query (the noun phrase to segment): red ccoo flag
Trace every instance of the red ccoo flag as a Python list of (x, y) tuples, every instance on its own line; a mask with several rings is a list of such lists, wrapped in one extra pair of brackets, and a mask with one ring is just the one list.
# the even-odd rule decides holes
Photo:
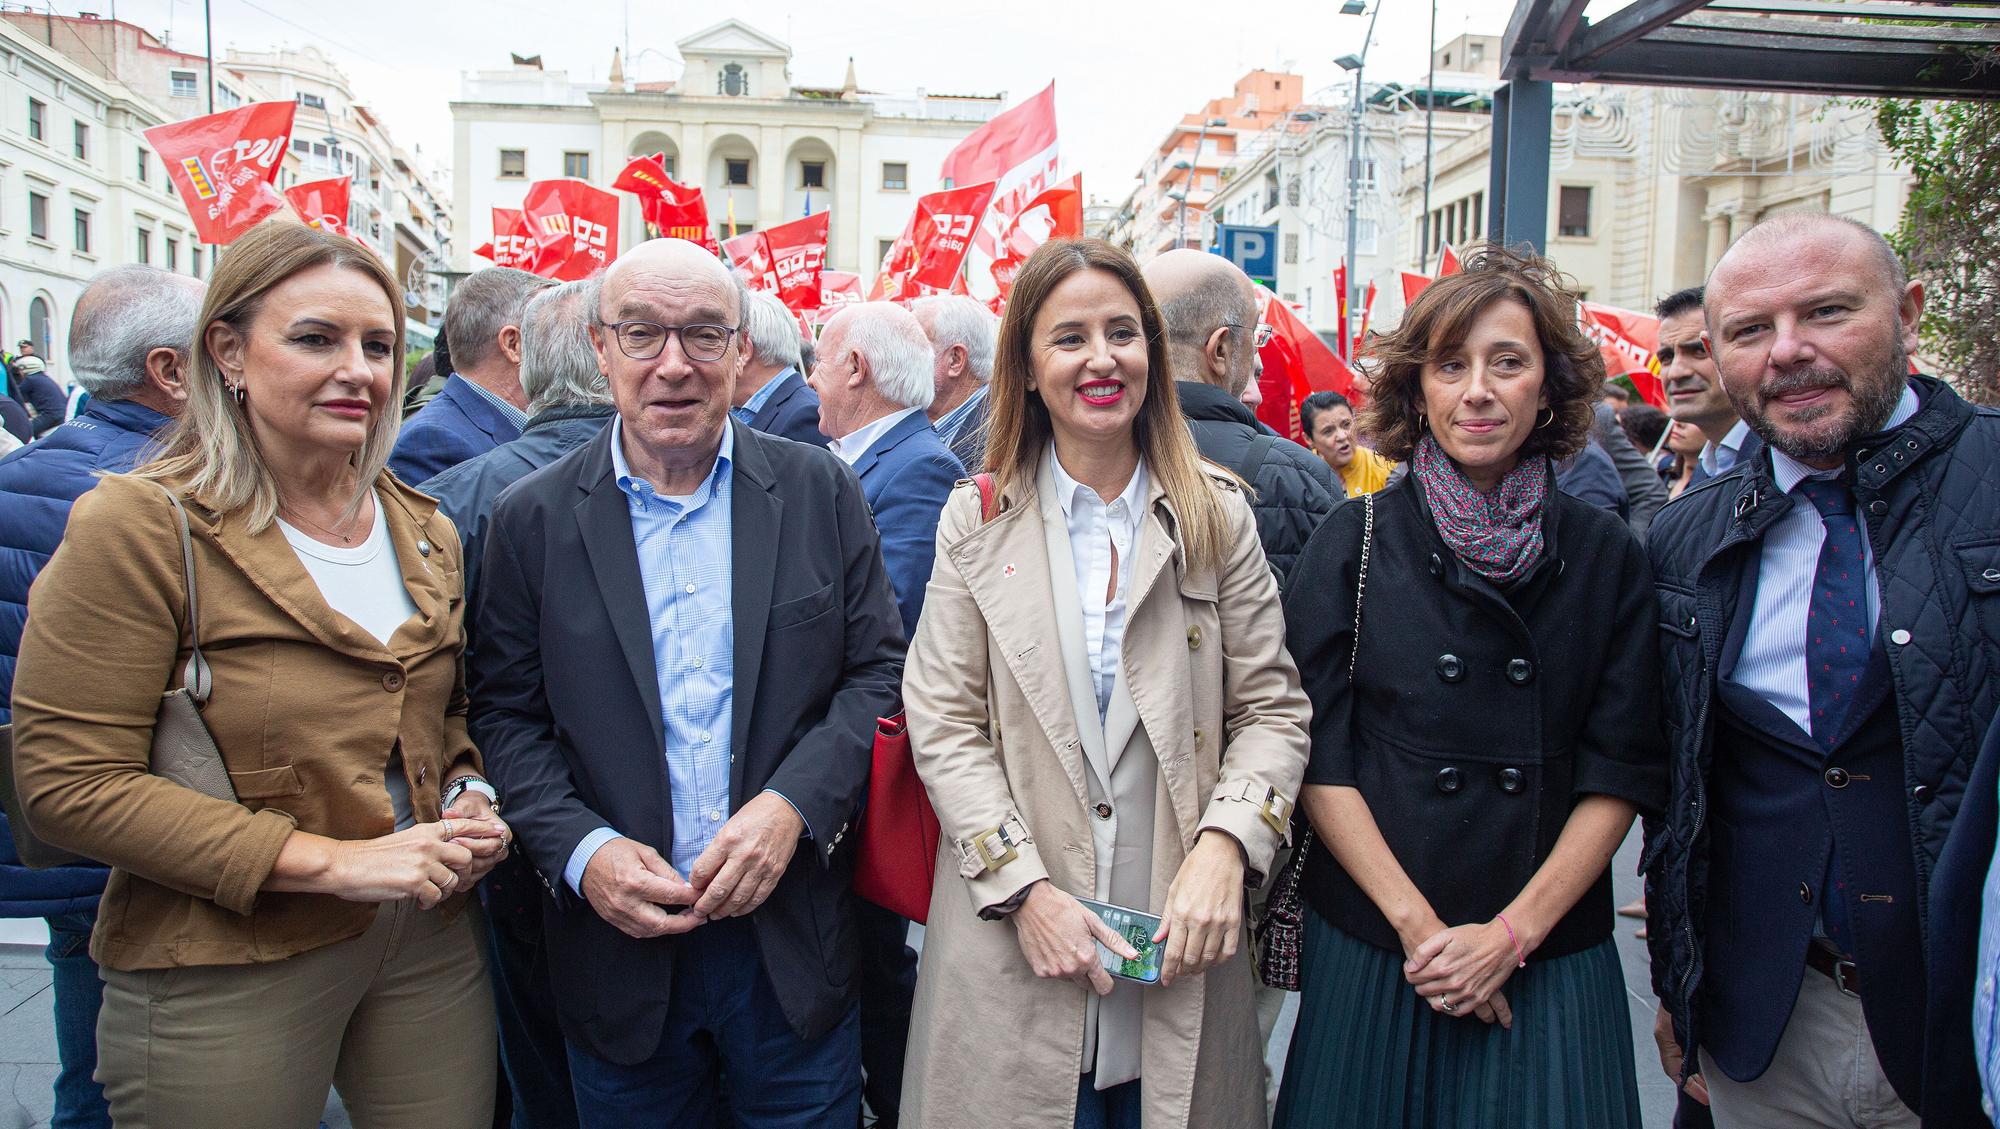
[(731, 265), (742, 273), (747, 287), (754, 290), (776, 292), (777, 284), (769, 245), (764, 232), (749, 232), (721, 241), (721, 247)]
[(800, 312), (818, 309), (822, 303), (822, 275), (829, 233), (830, 211), (822, 212), (770, 228), (758, 234), (765, 239), (777, 295), (788, 308)]
[(995, 182), (993, 213), (977, 232), (977, 246), (986, 254), (993, 255), (1006, 220), (1025, 212), (1035, 197), (1055, 183), (1058, 169), (1058, 140), (1053, 81), (1042, 92), (988, 121), (953, 149), (944, 161), (939, 174), (947, 187), (956, 188), (988, 181)]
[(971, 244), (972, 238), (994, 195), (996, 184), (990, 182), (925, 195), (919, 198), (911, 233), (911, 265), (908, 278), (919, 286), (942, 290), (952, 288)]
[(1587, 335), (1598, 345), (1605, 362), (1607, 377), (1624, 377), (1631, 382), (1644, 401), (1664, 411), (1668, 406), (1664, 388), (1658, 375), (1659, 365), (1656, 353), (1658, 338), (1658, 319), (1643, 313), (1588, 302), (1580, 303), (1581, 324)]
[(1271, 339), (1259, 353), (1265, 369), (1259, 385), (1265, 397), (1256, 415), (1279, 433), (1300, 442), (1305, 442), (1298, 408), (1311, 393), (1325, 389), (1353, 396), (1353, 373), (1346, 363), (1281, 300), (1274, 296), (1268, 300), (1263, 320), (1275, 330)]
[(617, 255), (618, 198), (577, 178), (536, 181), (529, 186), (522, 208), (529, 234), (536, 246), (531, 266), (523, 268), (560, 281), (582, 280), (610, 263)]
[(257, 102), (219, 113), (146, 129), (146, 141), (157, 152), (179, 192), (202, 242), (228, 244), (265, 218), (283, 209), (285, 200), (272, 185), (288, 148), (296, 102)]
[(1080, 237), (1083, 233), (1082, 209), (1083, 205), (1079, 174), (1035, 197), (1022, 212), (1009, 221), (998, 244), (998, 254), (990, 268), (1002, 299), (1010, 292), (1013, 279), (1028, 257), (1045, 242), (1055, 239)]
[(350, 234), (346, 222), (349, 210), (351, 176), (343, 176), (298, 184), (284, 191), (284, 195), (307, 225), (344, 236)]

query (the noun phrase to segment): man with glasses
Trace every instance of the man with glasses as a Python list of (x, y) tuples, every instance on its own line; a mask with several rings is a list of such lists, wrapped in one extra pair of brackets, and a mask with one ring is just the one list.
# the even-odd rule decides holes
[(745, 287), (696, 243), (662, 238), (633, 248), (592, 285), (592, 340), (617, 412), (601, 436), (517, 484), (499, 500), (487, 530), (482, 580), (473, 597), (472, 725), (522, 846), (554, 899), (544, 934), (582, 1127), (711, 1124), (726, 1074), (730, 1114), (740, 1126), (856, 1125), (861, 1108), (855, 929), (847, 887), (876, 719), (897, 709), (903, 652), (901, 622), (860, 485), (841, 461), (823, 449), (767, 436), (730, 419), (730, 395), (742, 356)]
[(1152, 259), (1143, 274), (1160, 308), (1168, 336), (1168, 356), (1180, 405), (1203, 457), (1231, 469), (1255, 488), (1254, 506), (1262, 545), (1282, 584), (1306, 541), (1344, 493), (1323, 460), (1262, 424), (1241, 398), (1261, 370), (1257, 349), (1270, 340), (1271, 328), (1258, 322), (1259, 291), (1242, 270), (1222, 257), (1191, 249), (1174, 249)]

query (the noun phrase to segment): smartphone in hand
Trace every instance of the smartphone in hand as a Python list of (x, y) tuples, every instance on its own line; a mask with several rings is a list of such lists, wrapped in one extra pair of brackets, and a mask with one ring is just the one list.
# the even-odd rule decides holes
[(1152, 939), (1160, 930), (1161, 920), (1158, 916), (1141, 911), (1079, 897), (1079, 902), (1125, 939), (1139, 953), (1136, 958), (1127, 960), (1099, 942), (1098, 946), (1104, 969), (1114, 977), (1146, 984), (1157, 984), (1160, 980), (1163, 951)]

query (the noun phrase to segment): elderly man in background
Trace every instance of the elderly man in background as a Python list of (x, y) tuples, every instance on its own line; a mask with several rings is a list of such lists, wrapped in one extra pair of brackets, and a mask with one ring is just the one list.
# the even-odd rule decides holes
[(519, 437), (527, 421), (528, 396), (521, 386), (521, 321), (528, 300), (552, 281), (518, 269), (495, 267), (473, 273), (452, 290), (444, 320), (454, 370), (438, 394), (403, 423), (389, 465), (406, 483), (424, 482), (447, 469)]
[(485, 567), (473, 597), (472, 730), (509, 801), (506, 816), (555, 902), (545, 914), (546, 948), (581, 1126), (708, 1125), (727, 1076), (729, 1111), (739, 1126), (854, 1126), (860, 1117), (860, 1045), (849, 863), (877, 719), (898, 708), (903, 647), (900, 619), (856, 476), (826, 451), (764, 435), (729, 417), (748, 303), (743, 283), (696, 243), (661, 238), (622, 255), (597, 282), (592, 338), (617, 411), (604, 433), (505, 491), (484, 536)]
[[(965, 469), (923, 412), (934, 396), (932, 345), (917, 317), (890, 302), (845, 306), (824, 328), (810, 381), (820, 400), (821, 430), (831, 438), (829, 449), (854, 467), (881, 538), (883, 559), (894, 588), (906, 637), (915, 630), (932, 570), (939, 514)], [(868, 1106), (884, 1126), (896, 1126), (903, 1067), (916, 975), (917, 956), (907, 943), (909, 921), (879, 907), (857, 903), (860, 930), (862, 1051)]]
[(825, 447), (827, 441), (819, 427), (818, 399), (805, 380), (801, 357), (801, 332), (798, 321), (775, 295), (760, 291), (749, 293), (742, 333), (744, 357), (732, 394), (730, 414), (736, 421), (765, 433)]
[[(26, 618), (28, 589), (61, 541), (72, 504), (105, 474), (129, 471), (186, 402), (183, 382), (205, 288), (203, 281), (146, 266), (117, 266), (96, 276), (78, 299), (70, 326), (70, 368), (91, 399), (77, 419), (49, 431), (38, 443), (0, 459), (0, 725), (8, 722), (16, 652)], [(101, 1087), (91, 1078), (96, 1064), (95, 1027), (103, 989), (87, 946), (108, 871), (89, 863), (31, 872), (15, 858), (4, 815), (0, 815), (0, 917), (44, 916), (49, 928), (59, 1071), (55, 1084), (54, 1126), (111, 1126)]]
[(983, 470), (986, 424), (991, 409), (987, 394), (995, 357), (998, 320), (984, 304), (964, 295), (937, 295), (919, 299), (910, 307), (929, 340), (933, 355), (934, 395), (926, 413), (939, 435), (969, 471)]

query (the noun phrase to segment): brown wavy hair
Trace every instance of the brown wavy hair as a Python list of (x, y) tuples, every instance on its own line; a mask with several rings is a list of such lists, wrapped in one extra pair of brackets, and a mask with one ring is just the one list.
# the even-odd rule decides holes
[(999, 331), (993, 375), (989, 386), (990, 414), (985, 469), (994, 476), (997, 493), (1033, 478), (1053, 435), (1049, 410), (1033, 388), (1032, 335), (1034, 320), (1057, 285), (1083, 270), (1102, 270), (1116, 276), (1137, 302), (1147, 347), (1148, 377), (1145, 396), (1134, 422), (1134, 440), (1151, 476), (1160, 483), (1180, 524), (1179, 535), (1193, 565), (1217, 566), (1226, 558), (1228, 527), (1214, 483), (1182, 418), (1167, 357), (1164, 322), (1136, 263), (1128, 253), (1100, 239), (1052, 239), (1033, 253), (1016, 277)]
[(1601, 352), (1580, 327), (1580, 298), (1573, 280), (1560, 272), (1553, 262), (1525, 247), (1514, 251), (1493, 242), (1479, 245), (1463, 258), (1463, 270), (1429, 284), (1410, 305), (1396, 330), (1378, 340), (1374, 350), (1379, 362), (1370, 396), (1357, 424), (1380, 454), (1397, 462), (1410, 460), (1423, 431), (1421, 374), (1425, 365), (1462, 346), (1479, 316), (1498, 301), (1514, 301), (1529, 311), (1544, 358), (1544, 393), (1553, 418), (1529, 432), (1518, 453), (1523, 459), (1538, 454), (1560, 461), (1585, 447), (1593, 422), (1593, 404), (1605, 375)]

